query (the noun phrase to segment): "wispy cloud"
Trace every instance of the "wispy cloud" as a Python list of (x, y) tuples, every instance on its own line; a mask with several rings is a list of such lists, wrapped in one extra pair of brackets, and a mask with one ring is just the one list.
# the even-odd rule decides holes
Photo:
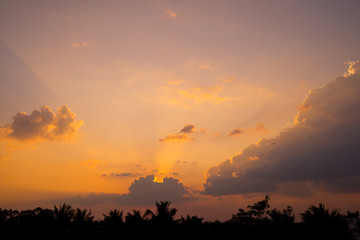
[(80, 43), (76, 42), (78, 43), (73, 43), (72, 46), (74, 48), (84, 47), (88, 47), (89, 45), (89, 43), (88, 42), (84, 42)]
[(228, 134), (231, 136), (239, 135), (247, 132), (256, 131), (254, 132), (266, 131), (265, 125), (261, 123), (257, 123), (255, 127), (247, 128), (245, 129), (240, 127), (236, 128), (235, 128)]
[(173, 18), (173, 19), (178, 17), (178, 14), (171, 10), (164, 10), (164, 13), (171, 18)]
[(189, 134), (195, 132), (195, 125), (191, 124), (187, 124), (176, 134), (172, 134), (165, 137), (161, 139), (159, 139), (159, 142), (175, 142), (192, 141), (196, 139), (194, 138), (190, 138)]
[(196, 67), (199, 69), (203, 70), (208, 71), (212, 69), (210, 65), (204, 64), (200, 64)]
[(195, 139), (193, 138), (189, 138), (187, 134), (172, 134), (174, 135), (169, 135), (164, 138), (160, 139), (159, 138), (159, 142), (170, 142), (174, 141), (178, 142), (185, 141), (191, 141)]
[(126, 177), (137, 177), (143, 175), (139, 173), (124, 172), (122, 173), (118, 173), (104, 174), (100, 176), (103, 177), (121, 177), (119, 178)]

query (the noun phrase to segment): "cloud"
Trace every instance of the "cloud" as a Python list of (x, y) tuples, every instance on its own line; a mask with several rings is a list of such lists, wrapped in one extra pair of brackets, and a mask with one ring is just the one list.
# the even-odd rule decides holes
[(206, 182), (204, 186), (204, 193), (214, 195), (240, 194), (260, 192), (269, 192), (276, 191), (283, 194), (296, 195), (290, 186), (296, 186), (296, 189), (301, 189), (298, 194), (303, 196), (304, 192), (312, 193), (311, 189), (316, 188), (332, 192), (360, 192), (360, 150), (359, 146), (360, 138), (360, 80), (359, 61), (349, 64), (349, 74), (341, 77), (319, 89), (311, 90), (306, 97), (294, 121), (294, 125), (284, 130), (276, 137), (262, 140), (245, 148), (242, 152), (208, 170)]
[(159, 138), (159, 142), (163, 142), (180, 141), (191, 141), (195, 139), (193, 138), (190, 139), (187, 134), (175, 134), (173, 135), (169, 135), (164, 138), (160, 139)]
[(85, 42), (81, 43), (73, 43), (72, 46), (74, 48), (84, 47), (88, 47), (89, 45), (89, 43)]
[(256, 127), (255, 125), (255, 131), (260, 131), (265, 129), (265, 128), (264, 124), (260, 123), (257, 123)]
[(356, 61), (352, 61), (348, 62), (349, 65), (348, 72), (344, 74), (345, 77), (350, 76), (356, 74), (360, 74), (360, 60)]
[(133, 182), (129, 188), (129, 193), (125, 194), (105, 193), (93, 193), (89, 194), (85, 197), (78, 197), (65, 200), (71, 203), (94, 204), (99, 204), (111, 202), (115, 204), (122, 205), (128, 205), (132, 206), (139, 205), (153, 205), (157, 201), (170, 201), (173, 203), (177, 203), (185, 201), (189, 199), (188, 195), (190, 194), (189, 192), (179, 180), (171, 177), (165, 177), (161, 182), (155, 181), (155, 175), (149, 175), (145, 177), (141, 177)]
[[(183, 102), (190, 101), (192, 105), (193, 103), (200, 104), (209, 103), (215, 106), (223, 103), (226, 102), (232, 101), (237, 99), (238, 98), (231, 97), (227, 97), (219, 96), (221, 91), (223, 90), (223, 86), (211, 86), (209, 87), (197, 87), (189, 89), (179, 89), (177, 92), (178, 96), (179, 95), (177, 100), (181, 102)], [(179, 103), (177, 102), (175, 101), (175, 103)]]
[(48, 106), (44, 106), (39, 110), (33, 110), (29, 116), (24, 112), (20, 112), (15, 115), (11, 124), (8, 125), (1, 129), (4, 135), (7, 137), (22, 141), (43, 140), (60, 140), (71, 139), (77, 132), (79, 128), (83, 123), (83, 121), (77, 121), (76, 116), (71, 110), (68, 106), (63, 106), (57, 109), (56, 115)]
[(84, 162), (83, 160), (82, 165), (89, 169), (97, 168), (99, 166), (103, 165), (107, 165), (107, 162), (96, 159), (90, 159), (85, 161)]
[(197, 67), (201, 70), (208, 71), (212, 69), (210, 66), (211, 65), (203, 64), (199, 64)]
[(232, 130), (229, 134), (230, 136), (234, 136), (242, 134), (249, 131), (266, 131), (264, 124), (260, 123), (256, 123), (258, 124), (253, 128), (244, 129), (242, 128), (236, 128)]
[(175, 18), (179, 15), (173, 11), (169, 10), (166, 10), (163, 12), (171, 18)]
[(166, 138), (159, 139), (159, 142), (165, 142), (178, 141), (176, 142), (183, 141), (192, 141), (196, 139), (194, 138), (190, 138), (189, 135), (190, 134), (194, 132), (195, 132), (195, 125), (190, 124), (186, 124), (177, 134), (172, 134), (165, 137)]
[(185, 125), (180, 131), (180, 133), (193, 133), (195, 130), (195, 126), (191, 124), (187, 124), (189, 125)]
[(128, 172), (124, 172), (122, 173), (112, 173), (108, 175), (109, 174), (104, 174), (100, 176), (103, 177), (121, 177), (119, 178), (126, 177), (137, 177), (142, 175), (143, 174), (135, 173)]
[(241, 128), (236, 128), (234, 129), (228, 134), (232, 136), (237, 135), (244, 133), (244, 130)]

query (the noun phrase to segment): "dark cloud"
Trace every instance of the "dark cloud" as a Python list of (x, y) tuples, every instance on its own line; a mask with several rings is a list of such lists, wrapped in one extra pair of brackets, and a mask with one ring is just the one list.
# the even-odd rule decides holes
[(241, 128), (236, 128), (234, 129), (228, 134), (232, 136), (237, 135), (244, 133), (244, 130)]
[(282, 131), (277, 137), (269, 139), (263, 139), (256, 144), (248, 146), (240, 153), (216, 166), (209, 169), (205, 185), (205, 194), (219, 195), (277, 191), (284, 194), (297, 195), (290, 186), (296, 186), (299, 195), (311, 194), (311, 189), (320, 188), (327, 191), (360, 192), (360, 150), (359, 146), (360, 138), (360, 80), (359, 61), (351, 63), (348, 74), (341, 77), (321, 88), (310, 91), (296, 117), (293, 126)]
[(155, 182), (155, 175), (150, 175), (145, 177), (141, 177), (133, 182), (129, 188), (129, 193), (125, 194), (94, 193), (89, 194), (85, 197), (78, 197), (65, 200), (70, 203), (93, 204), (98, 204), (110, 202), (121, 205), (128, 205), (132, 206), (139, 205), (153, 205), (157, 201), (170, 201), (173, 203), (177, 203), (185, 201), (188, 199), (189, 192), (179, 180), (171, 177), (165, 177), (162, 182)]
[(179, 133), (193, 133), (195, 130), (195, 126), (191, 124), (187, 124), (189, 125), (186, 125), (181, 129)]
[(166, 138), (159, 139), (159, 142), (171, 142), (192, 141), (196, 139), (194, 138), (189, 137), (189, 134), (193, 133), (195, 130), (195, 126), (191, 124), (187, 124), (189, 125), (185, 125), (177, 134), (172, 134), (165, 137)]
[(58, 108), (56, 115), (48, 106), (44, 106), (39, 110), (33, 110), (31, 114), (29, 115), (24, 112), (20, 112), (15, 115), (11, 124), (8, 125), (3, 128), (2, 129), (6, 136), (12, 138), (22, 141), (39, 140), (49, 140), (70, 139), (77, 132), (78, 128), (82, 125), (82, 121), (77, 121), (76, 116), (69, 107), (65, 106)]

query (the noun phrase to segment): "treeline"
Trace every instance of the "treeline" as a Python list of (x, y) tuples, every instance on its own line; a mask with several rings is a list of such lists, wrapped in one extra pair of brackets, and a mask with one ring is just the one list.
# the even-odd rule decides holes
[(147, 210), (144, 214), (137, 210), (126, 213), (116, 208), (103, 215), (103, 220), (95, 220), (91, 212), (86, 209), (74, 209), (69, 205), (63, 204), (50, 209), (36, 208), (32, 210), (19, 211), (10, 209), (0, 209), (0, 239), (17, 239), (21, 238), (48, 239), (242, 239), (246, 240), (265, 239), (291, 240), (304, 239), (334, 239), (339, 240), (354, 239), (357, 233), (350, 229), (348, 220), (359, 219), (359, 212), (352, 213), (348, 212), (347, 216), (343, 215), (337, 210), (330, 211), (321, 204), (311, 207), (301, 215), (302, 222), (295, 222), (295, 215), (291, 206), (281, 210), (270, 208), (268, 195), (265, 199), (248, 206), (247, 209), (241, 209), (227, 221), (223, 222), (218, 221), (208, 222), (199, 217), (189, 215), (175, 219), (177, 209), (170, 207), (170, 202), (166, 201), (156, 202), (156, 211)]

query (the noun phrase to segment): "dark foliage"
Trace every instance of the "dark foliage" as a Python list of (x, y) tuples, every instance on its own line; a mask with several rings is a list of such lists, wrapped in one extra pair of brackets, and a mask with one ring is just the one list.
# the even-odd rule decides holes
[(269, 195), (263, 200), (248, 206), (246, 210), (240, 209), (230, 220), (223, 222), (217, 221), (204, 223), (203, 218), (188, 215), (175, 220), (177, 209), (170, 207), (171, 203), (167, 201), (155, 202), (156, 211), (148, 210), (142, 215), (140, 211), (134, 210), (124, 215), (123, 211), (116, 209), (112, 210), (105, 214), (103, 220), (95, 220), (90, 211), (86, 209), (73, 209), (70, 205), (64, 204), (48, 209), (37, 208), (32, 210), (19, 211), (10, 209), (0, 209), (0, 239), (17, 239), (21, 238), (50, 239), (242, 239), (246, 240), (269, 239), (287, 240), (308, 239), (339, 239), (343, 240), (352, 239), (357, 233), (355, 229), (349, 230), (348, 219), (358, 220), (359, 212), (348, 213), (346, 217), (337, 210), (326, 209), (324, 205), (312, 206), (301, 215), (302, 221), (296, 223), (292, 207), (281, 210), (275, 209), (270, 209)]

